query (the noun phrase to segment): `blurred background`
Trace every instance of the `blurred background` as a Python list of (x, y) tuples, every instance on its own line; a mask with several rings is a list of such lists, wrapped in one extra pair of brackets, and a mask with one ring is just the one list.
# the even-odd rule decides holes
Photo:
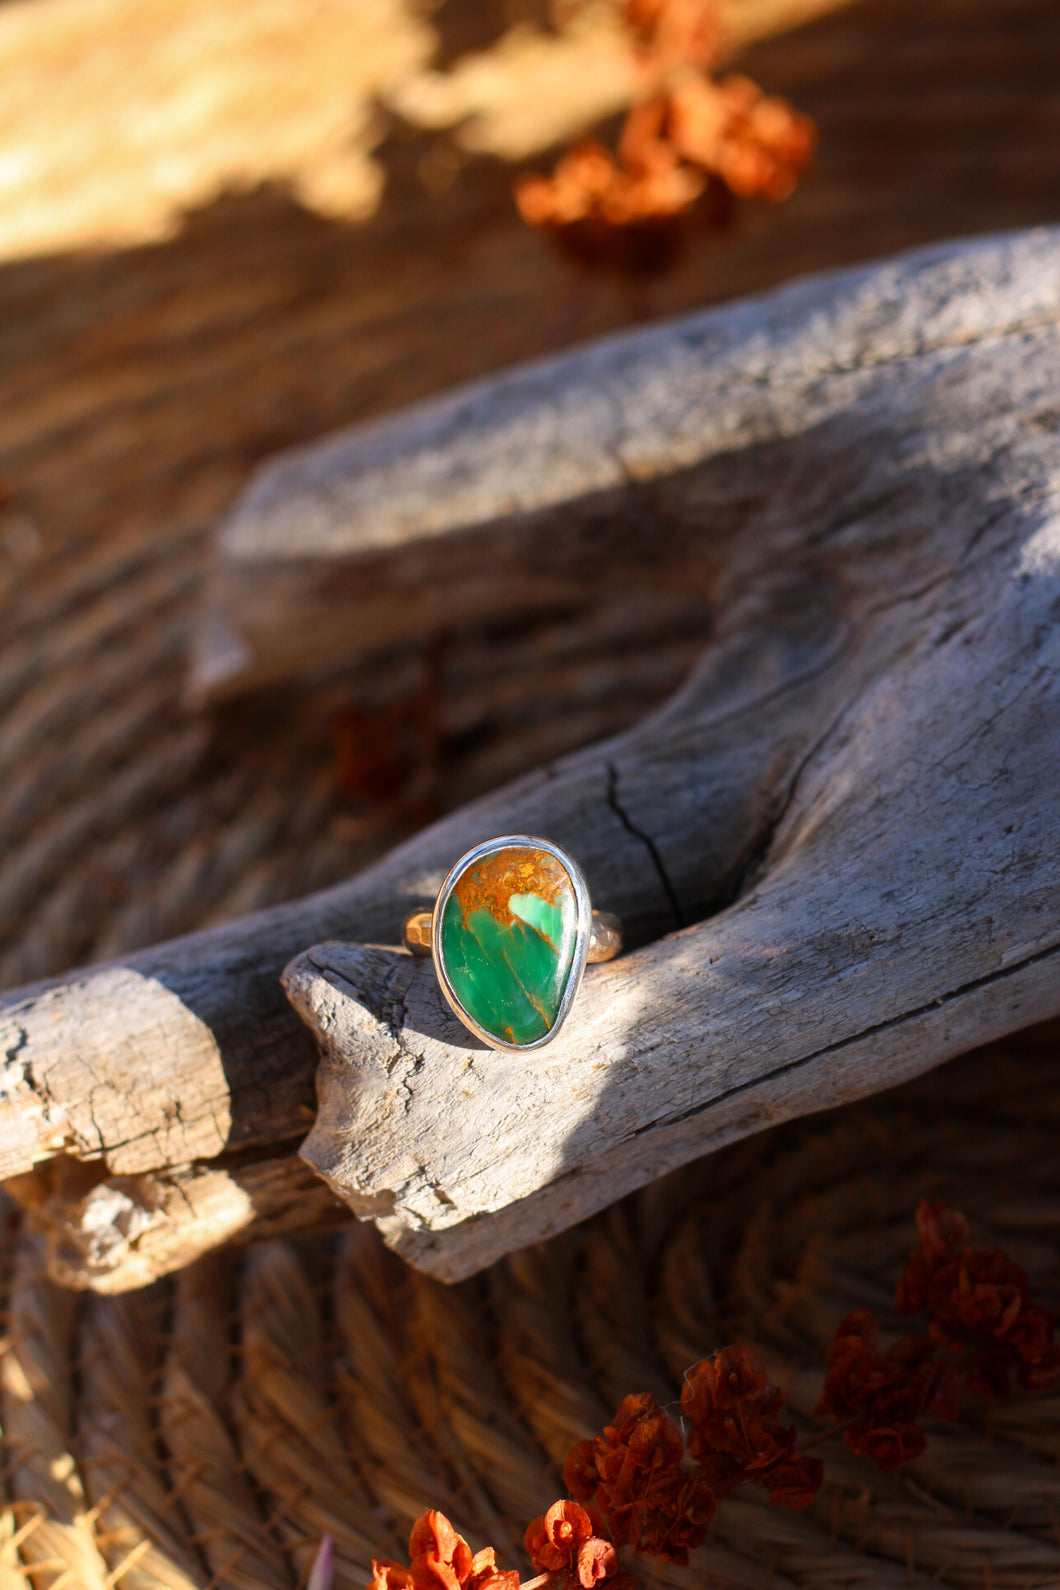
[(1060, 6), (1044, 0), (421, 0), (3, 0), (0, 28), (0, 980), (10, 986), (338, 882), (432, 817), (519, 772), (632, 723), (675, 687), (701, 646), (709, 615), (701, 598), (595, 598), (515, 626), (451, 628), (345, 674), (306, 678), (203, 712), (185, 705), (189, 643), (210, 566), (212, 529), (268, 455), (518, 361), (632, 324), (759, 291), (799, 275), (950, 236), (1060, 221)]

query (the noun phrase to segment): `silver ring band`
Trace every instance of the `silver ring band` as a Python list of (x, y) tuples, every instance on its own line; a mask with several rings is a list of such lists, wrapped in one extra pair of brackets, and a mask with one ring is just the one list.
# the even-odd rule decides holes
[(617, 915), (592, 910), (585, 880), (573, 858), (552, 842), (527, 835), (506, 835), (480, 844), (461, 857), (445, 879), (433, 908), (411, 911), (404, 924), (403, 943), (413, 955), (432, 958), (440, 986), (452, 1010), (470, 1031), (492, 1048), (519, 1052), (538, 1048), (554, 1039), (571, 1009), (586, 963), (611, 960), (622, 951), (622, 926)]

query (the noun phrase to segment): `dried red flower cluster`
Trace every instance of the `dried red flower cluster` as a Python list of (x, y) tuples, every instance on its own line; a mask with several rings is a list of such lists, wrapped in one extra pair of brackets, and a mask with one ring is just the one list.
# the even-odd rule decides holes
[[(800, 1507), (812, 1502), (822, 1484), (823, 1464), (798, 1445), (796, 1428), (780, 1419), (783, 1397), (752, 1349), (730, 1345), (687, 1370), (680, 1400), (686, 1435), (646, 1392), (625, 1397), (603, 1434), (575, 1445), (565, 1461), (564, 1480), (573, 1500), (559, 1500), (526, 1529), (525, 1548), (541, 1578), (524, 1585), (563, 1590), (633, 1590), (635, 1580), (619, 1566), (618, 1546), (681, 1564), (704, 1542), (718, 1501), (746, 1482), (768, 1489), (771, 1503)], [(1060, 1349), (1055, 1342), (1056, 1316), (1033, 1301), (1027, 1274), (1000, 1250), (973, 1251), (965, 1218), (941, 1201), (922, 1201), (915, 1215), (921, 1240), (897, 1288), (898, 1310), (929, 1315), (929, 1335), (907, 1335), (880, 1353), (878, 1324), (869, 1309), (858, 1310), (842, 1320), (827, 1351), (827, 1375), (817, 1412), (837, 1422), (820, 1440), (841, 1434), (849, 1446), (889, 1471), (923, 1451), (926, 1439), (919, 1421), (927, 1415), (949, 1420), (957, 1417), (964, 1392), (1007, 1396), (1014, 1378), (1028, 1391), (1060, 1383)], [(517, 1572), (498, 1569), (492, 1547), (475, 1554), (445, 1516), (432, 1510), (417, 1520), (410, 1538), (411, 1566), (375, 1561), (370, 1590), (521, 1590)]]
[(659, 1409), (649, 1392), (625, 1397), (612, 1422), (599, 1437), (579, 1443), (570, 1451), (564, 1469), (564, 1481), (571, 1494), (586, 1502), (594, 1499), (615, 1538), (636, 1551), (687, 1564), (689, 1550), (702, 1544), (715, 1509), (715, 1497), (709, 1483), (683, 1465), (684, 1440), (676, 1425)]
[(943, 1419), (956, 1419), (965, 1390), (994, 1398), (1009, 1395), (1013, 1375), (1025, 1389), (1046, 1389), (1060, 1381), (1060, 1351), (1053, 1339), (1056, 1321), (1052, 1313), (1033, 1302), (1028, 1275), (1001, 1250), (977, 1251), (967, 1246), (968, 1228), (964, 1217), (943, 1202), (922, 1200), (915, 1215), (922, 1245), (912, 1256), (897, 1288), (896, 1305), (901, 1314), (925, 1313), (930, 1317), (929, 1334), (902, 1337), (883, 1354), (878, 1351), (879, 1326), (869, 1310), (859, 1310), (842, 1321), (827, 1352), (828, 1373), (818, 1411), (839, 1421), (846, 1444), (890, 1470), (924, 1450), (926, 1438), (917, 1421), (928, 1413)]
[(725, 1497), (740, 1483), (755, 1483), (769, 1490), (771, 1503), (800, 1507), (811, 1503), (823, 1480), (823, 1464), (797, 1449), (797, 1430), (777, 1418), (784, 1399), (779, 1389), (769, 1384), (767, 1374), (756, 1354), (747, 1347), (727, 1347), (687, 1371), (680, 1404), (690, 1426), (688, 1449), (718, 1497)]
[(813, 123), (781, 99), (768, 97), (749, 79), (735, 75), (716, 83), (705, 72), (717, 51), (720, 36), (714, 0), (627, 0), (623, 18), (637, 41), (648, 84), (645, 99), (631, 110), (614, 155), (595, 139), (581, 142), (561, 157), (551, 177), (529, 176), (516, 185), (516, 201), (524, 220), (547, 231), (565, 251), (585, 263), (615, 267), (629, 274), (659, 269), (670, 261), (696, 205), (717, 226), (727, 219), (733, 197), (787, 198), (812, 155), (817, 135)]
[(932, 1342), (954, 1354), (963, 1355), (958, 1361), (967, 1388), (983, 1396), (1003, 1397), (1009, 1394), (1013, 1375), (1025, 1390), (1045, 1390), (1060, 1382), (1060, 1349), (1054, 1340), (1056, 1315), (1033, 1302), (1027, 1273), (1000, 1250), (976, 1251), (967, 1246), (968, 1228), (964, 1217), (940, 1201), (922, 1200), (915, 1215), (922, 1248), (914, 1253), (898, 1287), (896, 1301), (899, 1313), (928, 1313)]
[(935, 1360), (931, 1338), (910, 1336), (902, 1339), (881, 1355), (877, 1349), (879, 1330), (872, 1312), (864, 1308), (843, 1319), (827, 1352), (827, 1372), (824, 1391), (817, 1410), (847, 1424), (843, 1437), (852, 1450), (872, 1458), (887, 1472), (923, 1451), (927, 1439), (916, 1421), (928, 1412), (948, 1421), (958, 1417), (963, 1383), (954, 1365)]
[(823, 1477), (822, 1463), (797, 1449), (797, 1431), (777, 1418), (783, 1399), (779, 1389), (770, 1385), (764, 1368), (751, 1349), (730, 1347), (695, 1365), (687, 1374), (680, 1404), (689, 1427), (688, 1441), (647, 1392), (625, 1398), (602, 1436), (578, 1444), (568, 1456), (563, 1475), (568, 1489), (582, 1500), (595, 1500), (615, 1537), (639, 1552), (686, 1564), (689, 1552), (703, 1543), (719, 1497), (727, 1496), (738, 1484), (755, 1483), (769, 1490), (772, 1503), (804, 1507), (814, 1498)]

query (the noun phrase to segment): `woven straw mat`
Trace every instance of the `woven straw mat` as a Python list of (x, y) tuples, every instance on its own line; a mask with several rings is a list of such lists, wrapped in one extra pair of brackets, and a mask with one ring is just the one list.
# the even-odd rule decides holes
[[(749, 1139), (685, 1169), (562, 1237), (506, 1260), (475, 1280), (450, 1289), (405, 1269), (365, 1226), (301, 1243), (273, 1242), (211, 1259), (152, 1289), (112, 1299), (61, 1292), (43, 1278), (34, 1241), (10, 1216), (4, 1239), (8, 1334), (1, 1362), (6, 1500), (0, 1532), (0, 1590), (47, 1587), (278, 1590), (303, 1584), (322, 1534), (335, 1541), (337, 1587), (365, 1585), (373, 1554), (402, 1556), (411, 1519), (429, 1504), (445, 1509), (474, 1545), (493, 1542), (504, 1565), (519, 1565), (524, 1525), (562, 1491), (557, 1471), (573, 1442), (599, 1429), (624, 1393), (645, 1389), (671, 1404), (686, 1366), (728, 1340), (755, 1343), (788, 1395), (788, 1414), (810, 1431), (827, 1341), (842, 1314), (867, 1304), (894, 1330), (893, 1287), (915, 1238), (912, 1215), (919, 1196), (944, 1196), (967, 1213), (977, 1245), (1001, 1245), (1027, 1269), (1043, 1302), (1060, 1304), (1060, 1099), (1051, 1084), (1060, 1032), (1055, 1024), (959, 1060), (900, 1091)], [(762, 1492), (721, 1502), (708, 1543), (688, 1568), (635, 1564), (645, 1586), (836, 1587), (1035, 1587), (1060, 1585), (1060, 1395), (1037, 1393), (1000, 1405), (971, 1405), (955, 1425), (930, 1424), (927, 1452), (890, 1477), (834, 1441), (825, 1446), (826, 1484), (809, 1511), (770, 1507)]]

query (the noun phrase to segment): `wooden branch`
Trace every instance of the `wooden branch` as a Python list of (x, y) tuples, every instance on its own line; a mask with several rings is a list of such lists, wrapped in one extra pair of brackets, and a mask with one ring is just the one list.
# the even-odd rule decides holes
[(598, 906), (624, 916), (633, 953), (590, 974), (562, 1038), (525, 1064), (466, 1047), (439, 1005), (428, 974), (392, 952), (346, 945), (303, 952), (287, 975), (291, 994), (325, 1045), (320, 1117), (304, 1152), (356, 1208), (376, 1214), (391, 1241), (422, 1266), (452, 1277), (572, 1220), (680, 1161), (779, 1117), (883, 1087), (983, 1040), (1060, 1011), (1060, 535), (1056, 404), (1060, 233), (1040, 232), (931, 250), (628, 336), (513, 374), (373, 431), (378, 474), (320, 488), (382, 503), (384, 488), (408, 492), (391, 516), (416, 560), (439, 524), (489, 531), (499, 559), (589, 573), (613, 552), (629, 570), (659, 562), (710, 590), (717, 620), (699, 669), (669, 705), (629, 734), (566, 758), (431, 827), (360, 878), (324, 894), (6, 1000), (0, 1168), (13, 1177), (58, 1154), (99, 1162), (107, 1177), (144, 1176), (284, 1143), (312, 1114), (313, 1043), (278, 990), (282, 965), (320, 939), (394, 944), (406, 909), (429, 901), (452, 860), (477, 839), (512, 830), (545, 832), (579, 857)]
[[(638, 339), (621, 338), (578, 356), (528, 366), (410, 410), (404, 418), (357, 427), (318, 446), (289, 452), (263, 469), (218, 533), (210, 594), (199, 620), (188, 684), (189, 699), (199, 704), (354, 662), (393, 644), (439, 635), (455, 624), (521, 619), (535, 612), (583, 606), (589, 588), (597, 598), (612, 590), (709, 587), (715, 571), (714, 549), (697, 527), (673, 521), (660, 536), (643, 520), (644, 506), (629, 490), (624, 417), (613, 410), (614, 384), (635, 385), (647, 348), (638, 353)], [(548, 467), (542, 475), (523, 468), (526, 446)]]

